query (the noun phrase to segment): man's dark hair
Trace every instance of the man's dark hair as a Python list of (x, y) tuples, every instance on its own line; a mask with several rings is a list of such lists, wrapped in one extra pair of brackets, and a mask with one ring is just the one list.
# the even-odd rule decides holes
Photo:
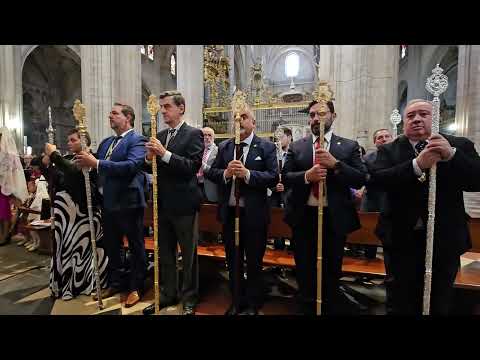
[[(67, 132), (67, 136), (74, 135), (72, 134), (77, 134), (80, 140), (80, 133), (79, 129), (75, 128), (72, 129)], [(89, 146), (91, 145), (91, 140), (90, 136), (88, 132), (85, 132), (86, 145)]]
[(30, 163), (30, 166), (36, 166), (40, 167), (41, 165), (41, 158), (37, 156), (36, 156), (34, 157), (33, 157)]
[(120, 102), (116, 102), (115, 101), (114, 106), (121, 106), (122, 108), (121, 112), (122, 112), (124, 116), (128, 117), (130, 114), (130, 123), (131, 127), (134, 127), (134, 123), (135, 117), (134, 109), (130, 106), (126, 104), (118, 103)]
[(378, 129), (374, 131), (373, 136), (373, 141), (375, 144), (376, 137), (378, 132), (383, 131), (388, 131), (390, 134), (390, 130), (386, 128), (380, 128), (382, 129)]
[[(319, 102), (315, 100), (314, 100), (310, 102), (305, 112), (308, 114), (311, 108), (312, 107)], [(327, 106), (332, 114), (335, 112), (334, 105), (332, 101), (328, 101), (327, 104)]]
[(163, 99), (167, 97), (172, 97), (173, 101), (174, 104), (178, 107), (183, 104), (184, 110), (182, 114), (186, 113), (185, 112), (185, 107), (186, 109), (185, 103), (185, 99), (181, 93), (182, 92), (174, 91), (165, 91), (159, 95), (159, 99)]
[(284, 131), (283, 132), (285, 135), (290, 137), (293, 138), (292, 131), (291, 129), (285, 127), (281, 129)]

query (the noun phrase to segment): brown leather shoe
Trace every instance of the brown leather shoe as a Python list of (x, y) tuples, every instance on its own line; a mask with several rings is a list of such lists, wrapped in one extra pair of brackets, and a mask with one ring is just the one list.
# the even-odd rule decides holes
[(128, 308), (133, 306), (139, 302), (140, 301), (140, 297), (137, 291), (133, 291), (129, 293), (125, 303), (125, 307)]
[[(108, 288), (106, 289), (102, 289), (101, 296), (102, 294), (102, 299), (108, 298), (120, 292), (120, 290), (116, 288)], [(94, 301), (98, 301), (98, 298), (96, 293), (95, 292), (92, 296), (92, 297)]]

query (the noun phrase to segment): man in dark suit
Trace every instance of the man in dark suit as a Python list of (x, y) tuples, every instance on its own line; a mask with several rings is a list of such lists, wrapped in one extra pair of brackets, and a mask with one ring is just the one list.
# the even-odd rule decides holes
[[(386, 300), (387, 313), (391, 313), (392, 309), (393, 293), (393, 278), (391, 274), (390, 247), (391, 243), (390, 226), (388, 219), (380, 215), (375, 231), (378, 238), (382, 241), (384, 261), (385, 265), (386, 275), (384, 283), (386, 288)], [(363, 212), (383, 212), (385, 207), (386, 197), (386, 193), (380, 188), (375, 186), (368, 178), (361, 202), (360, 210)], [(383, 128), (376, 130), (373, 134), (373, 142), (377, 149), (369, 153), (363, 157), (364, 162), (370, 172), (372, 172), (372, 168), (377, 156), (379, 147), (384, 144), (389, 143), (393, 140), (391, 133), (388, 129)], [(372, 259), (376, 259), (377, 247), (373, 245), (365, 247), (365, 257)]]
[(453, 285), (460, 263), (460, 256), (471, 247), (463, 199), (463, 191), (480, 191), (480, 158), (471, 141), (465, 138), (440, 134), (431, 136), (432, 112), (432, 105), (429, 101), (418, 99), (409, 102), (404, 111), (404, 134), (393, 141), (380, 147), (372, 174), (373, 181), (384, 188), (387, 194), (387, 207), (382, 215), (391, 223), (392, 246), (391, 253), (391, 262), (394, 281), (394, 298), (393, 309), (395, 314), (422, 314), (426, 242), (426, 229), (428, 214), (428, 183), (429, 169), (437, 163), (436, 205), (430, 314), (448, 314), (453, 293)]
[(290, 145), (282, 175), (285, 186), (289, 188), (286, 201), (285, 221), (292, 227), (297, 279), (299, 289), (300, 311), (306, 314), (315, 314), (316, 283), (317, 235), (318, 213), (318, 194), (315, 190), (320, 179), (326, 179), (326, 196), (324, 201), (323, 236), (322, 297), (322, 314), (339, 313), (340, 290), (339, 281), (341, 276), (343, 253), (346, 235), (360, 227), (359, 218), (352, 199), (350, 188), (360, 188), (365, 182), (367, 171), (360, 157), (359, 146), (357, 142), (333, 134), (331, 126), (336, 116), (333, 102), (328, 102), (325, 126), (325, 149), (320, 148), (317, 141), (319, 134), (319, 112), (321, 104), (313, 101), (308, 105), (309, 123), (313, 134), (294, 142)]
[(109, 288), (101, 294), (105, 297), (109, 297), (125, 288), (122, 283), (121, 274), (122, 263), (121, 258), (121, 250), (123, 246), (123, 236), (127, 237), (131, 254), (130, 261), (130, 269), (127, 289), (129, 293), (125, 303), (125, 307), (131, 307), (138, 302), (143, 291), (143, 284), (146, 273), (146, 258), (143, 234), (143, 225), (144, 209), (146, 205), (144, 191), (145, 175), (142, 170), (145, 154), (145, 138), (133, 130), (135, 116), (133, 108), (126, 104), (115, 103), (109, 115), (110, 124), (116, 135), (104, 139), (98, 147), (97, 159), (89, 153), (83, 152), (76, 156), (76, 162), (83, 167), (97, 167), (99, 192), (103, 195), (103, 203), (102, 214), (105, 249), (109, 260)]
[[(203, 134), (201, 130), (191, 127), (184, 121), (183, 116), (185, 112), (185, 100), (181, 93), (176, 91), (167, 91), (160, 95), (160, 111), (168, 127), (157, 134), (157, 139), (153, 138), (146, 144), (147, 151), (146, 162), (151, 162), (153, 156), (157, 156), (158, 214), (159, 240), (158, 239), (160, 274), (163, 284), (160, 296), (160, 308), (177, 304), (181, 299), (184, 315), (193, 315), (198, 301), (198, 271), (197, 238), (194, 234), (194, 225), (195, 217), (199, 209), (202, 195), (198, 186), (196, 175), (201, 165), (204, 148)], [(177, 244), (180, 245), (182, 256), (183, 278), (181, 294), (177, 294)], [(144, 314), (154, 314), (154, 304), (144, 309)]]
[[(266, 247), (267, 233), (268, 224), (270, 220), (270, 209), (267, 199), (267, 188), (273, 186), (277, 179), (277, 166), (275, 145), (271, 142), (261, 139), (254, 134), (255, 118), (252, 111), (248, 108), (241, 113), (241, 131), (240, 136), (242, 152), (240, 160), (236, 160), (236, 151), (234, 139), (226, 140), (219, 145), (217, 158), (206, 176), (219, 185), (219, 200), (218, 217), (223, 226), (223, 233), (229, 271), (230, 287), (232, 294), (235, 287), (235, 279), (241, 279), (239, 284), (241, 296), (240, 309), (236, 309), (233, 303), (227, 311), (225, 315), (234, 315), (241, 314), (256, 315), (263, 302), (263, 285), (261, 275), (263, 259)], [(234, 230), (235, 212), (235, 189), (233, 176), (237, 177), (234, 181), (240, 181), (240, 275), (236, 274), (234, 266), (235, 262)], [(247, 280), (244, 282), (243, 265), (244, 256), (246, 256)]]

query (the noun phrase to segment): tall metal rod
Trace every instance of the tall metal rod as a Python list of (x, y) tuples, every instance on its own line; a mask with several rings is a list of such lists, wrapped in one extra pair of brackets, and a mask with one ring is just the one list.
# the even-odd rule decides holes
[[(155, 314), (157, 316), (160, 312), (160, 297), (159, 274), (159, 262), (158, 239), (158, 201), (157, 197), (158, 193), (157, 176), (157, 161), (156, 156), (153, 156), (152, 161), (152, 175), (153, 197), (153, 232), (154, 254), (154, 280)], [(157, 115), (160, 109), (157, 97), (153, 94), (149, 96), (147, 105), (151, 118), (151, 137), (156, 139), (157, 131)]]
[[(57, 244), (55, 236), (55, 217), (54, 213), (55, 187), (55, 172), (54, 168), (55, 166), (51, 160), (50, 162), (48, 174), (48, 178), (50, 203), (50, 230), (52, 241), (52, 260), (54, 265), (53, 268), (53, 276), (54, 280), (53, 283), (58, 285), (59, 290), (62, 288), (61, 277), (56, 271), (57, 251)], [(48, 143), (54, 145), (55, 141), (54, 135), (55, 131), (52, 123), (51, 108), (49, 105), (48, 109), (49, 125), (46, 131), (48, 135)]]
[[(91, 169), (84, 168), (82, 171), (84, 176), (89, 223), (91, 244), (92, 248), (92, 261), (95, 279), (97, 295), (98, 300), (97, 303), (99, 310), (105, 309), (102, 300), (102, 293), (98, 263), (98, 257), (96, 243), (96, 237), (93, 219), (93, 211), (91, 195), (90, 176), (89, 172)], [(85, 121), (86, 111), (85, 106), (77, 99), (74, 103), (73, 112), (74, 116), (78, 123), (78, 128), (80, 136), (82, 151), (88, 151), (86, 140), (86, 135), (87, 129)]]
[[(316, 311), (317, 315), (321, 315), (322, 299), (322, 277), (323, 255), (322, 256), (323, 248), (323, 218), (325, 180), (320, 180), (318, 183), (318, 196), (317, 237), (317, 288)], [(314, 93), (314, 98), (320, 105), (318, 113), (319, 113), (320, 126), (319, 135), (320, 145), (323, 150), (324, 147), (325, 123), (327, 114), (329, 110), (326, 102), (331, 101), (333, 94), (327, 81), (320, 81), (318, 88)]]
[[(240, 194), (240, 180), (233, 176), (233, 182), (232, 186), (235, 186), (235, 227), (234, 231), (235, 239), (234, 237), (235, 245), (234, 268), (233, 304), (238, 313), (240, 310), (240, 285), (243, 275), (243, 259), (240, 253), (240, 208), (239, 204)], [(246, 108), (246, 96), (243, 92), (238, 90), (235, 93), (232, 100), (232, 112), (234, 116), (235, 134), (235, 146), (236, 160), (240, 160), (242, 155), (242, 150), (240, 143), (240, 128), (241, 114)]]
[[(424, 285), (423, 302), (423, 315), (430, 315), (430, 310), (431, 291), (432, 275), (433, 251), (434, 239), (435, 212), (436, 200), (436, 173), (437, 167), (435, 163), (430, 169), (429, 182), (428, 212), (426, 246), (425, 265)], [(431, 93), (434, 97), (432, 101), (433, 105), (432, 114), (432, 135), (439, 134), (440, 101), (439, 96), (448, 88), (448, 80), (447, 76), (443, 74), (443, 70), (438, 64), (432, 71), (432, 75), (427, 78), (426, 87), (427, 91)]]

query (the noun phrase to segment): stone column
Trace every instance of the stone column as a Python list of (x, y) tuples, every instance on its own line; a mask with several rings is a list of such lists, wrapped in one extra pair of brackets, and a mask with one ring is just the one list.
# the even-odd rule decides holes
[(189, 125), (196, 127), (201, 128), (203, 124), (203, 45), (177, 45), (177, 89), (182, 93), (185, 98), (186, 106), (185, 119)]
[[(480, 45), (459, 45), (458, 66), (457, 95), (456, 122), (458, 127), (457, 134), (468, 138), (474, 142), (478, 153), (480, 150), (480, 56)], [(480, 192), (474, 193), (464, 193), (466, 211), (470, 216), (480, 218)]]
[(82, 98), (87, 110), (88, 127), (92, 137), (92, 146), (94, 150), (103, 139), (113, 134), (109, 124), (108, 115), (114, 102), (118, 101), (127, 103), (134, 108), (136, 116), (135, 129), (141, 133), (141, 117), (142, 113), (141, 102), (141, 81), (140, 52), (135, 50), (135, 45), (81, 45)]
[(325, 46), (320, 47), (320, 62), (318, 75), (320, 80), (328, 80), (334, 92), (337, 118), (334, 124), (335, 131), (338, 135), (357, 140), (366, 150), (374, 148), (371, 138), (373, 131), (379, 128), (391, 128), (389, 118), (395, 103), (397, 89), (398, 71), (398, 54), (397, 47), (393, 45), (335, 45)]
[(23, 121), (22, 117), (23, 113), (22, 104), (22, 78), (20, 45), (0, 45), (0, 127), (4, 126), (9, 128), (14, 136), (16, 141), (18, 151), (23, 154)]

